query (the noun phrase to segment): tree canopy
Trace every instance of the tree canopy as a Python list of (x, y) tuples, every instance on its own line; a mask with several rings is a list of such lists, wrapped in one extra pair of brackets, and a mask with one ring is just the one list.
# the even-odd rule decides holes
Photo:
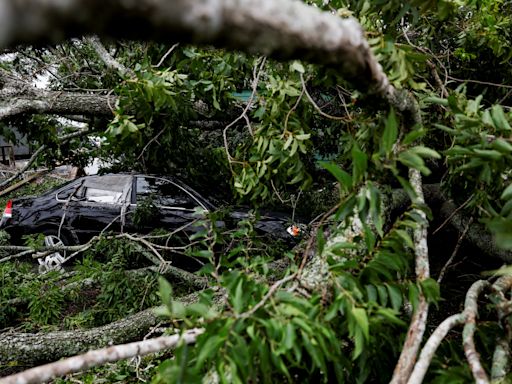
[[(257, 238), (249, 221), (230, 234), (212, 224), (221, 212), (213, 212), (209, 230), (189, 243), (184, 256), (201, 258), (205, 266), (196, 274), (172, 268), (159, 283), (160, 315), (169, 321), (169, 330), (183, 337), (164, 336), (137, 346), (148, 353), (176, 347), (160, 356), (151, 371), (154, 382), (262, 382), (315, 380), (344, 382), (443, 383), (510, 379), (510, 268), (500, 266), (512, 261), (512, 105), (512, 5), (507, 1), (486, 0), (380, 1), (313, 0), (309, 1), (246, 0), (242, 1), (95, 1), (34, 1), (0, 3), (0, 132), (14, 143), (14, 128), (23, 134), (34, 152), (26, 168), (70, 163), (82, 167), (98, 156), (109, 164), (109, 170), (177, 175), (224, 205), (245, 204), (253, 207), (286, 209), (310, 224), (307, 235), (294, 251), (269, 246)], [(108, 345), (109, 336), (117, 344), (141, 338), (156, 322), (156, 315), (148, 310), (136, 314), (128, 304), (118, 311), (132, 317), (123, 319), (102, 312), (101, 327), (70, 334), (58, 329), (47, 338), (69, 346), (88, 339), (86, 349), (63, 349), (60, 358)], [(115, 281), (126, 288), (132, 279), (123, 274), (100, 274), (97, 259), (112, 254), (124, 269), (160, 244), (158, 240), (107, 235), (83, 260), (97, 271), (80, 277)], [(9, 360), (5, 354), (34, 344), (32, 333), (2, 334), (0, 361), (19, 361), (24, 352)], [(34, 253), (38, 246), (30, 243), (15, 249), (0, 237), (6, 256), (0, 260), (0, 269), (13, 285), (22, 277), (12, 271), (12, 251)], [(114, 351), (76, 357), (80, 369), (132, 356), (126, 346)], [(33, 381), (69, 373), (64, 362), (18, 374)], [(157, 304), (155, 280), (138, 293), (153, 292), (146, 305)], [(47, 355), (26, 357), (28, 364), (50, 360)], [(7, 290), (0, 303), (13, 306), (12, 292)], [(114, 331), (118, 321), (130, 336), (125, 338)], [(3, 188), (19, 178), (19, 173), (0, 182)], [(110, 291), (100, 297), (125, 301)], [(446, 333), (463, 324), (463, 335)], [(90, 137), (101, 137), (101, 146), (92, 144)]]

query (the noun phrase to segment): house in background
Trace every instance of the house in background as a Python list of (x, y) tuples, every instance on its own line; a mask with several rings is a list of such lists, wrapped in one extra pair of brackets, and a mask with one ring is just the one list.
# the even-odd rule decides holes
[(16, 144), (14, 145), (10, 142), (3, 136), (0, 133), (0, 163), (7, 165), (14, 165), (15, 159), (21, 159), (30, 157), (31, 153), (30, 149), (26, 140), (19, 132), (16, 128), (9, 128), (14, 134), (16, 138)]

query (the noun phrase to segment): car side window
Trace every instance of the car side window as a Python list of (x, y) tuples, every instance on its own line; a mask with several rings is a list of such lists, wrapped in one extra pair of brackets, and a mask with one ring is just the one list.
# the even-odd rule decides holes
[(93, 202), (108, 203), (116, 203), (120, 200), (122, 193), (120, 192), (112, 191), (108, 190), (104, 190), (96, 188), (85, 187), (83, 193), (83, 201)]
[(150, 177), (137, 177), (137, 182), (136, 201), (139, 203), (147, 199), (152, 199), (155, 204), (160, 206), (177, 207), (192, 209), (201, 205), (195, 198), (185, 191), (170, 182), (163, 179)]
[(94, 176), (86, 178), (76, 194), (77, 199), (84, 202), (90, 202), (108, 204), (121, 204), (127, 200), (131, 189), (132, 176), (128, 175), (106, 175), (104, 176)]

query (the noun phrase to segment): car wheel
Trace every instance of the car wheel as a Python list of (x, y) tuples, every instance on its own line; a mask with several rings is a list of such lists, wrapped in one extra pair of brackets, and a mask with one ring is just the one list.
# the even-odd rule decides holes
[[(66, 251), (60, 250), (49, 254), (45, 255), (37, 259), (39, 264), (38, 271), (42, 274), (46, 273), (53, 270), (62, 271), (63, 269), (62, 265), (66, 260)], [(63, 230), (59, 235), (59, 231), (55, 229), (46, 229), (41, 232), (44, 234), (44, 245), (48, 247), (52, 247), (65, 246), (71, 245), (71, 241), (69, 241), (69, 238)]]

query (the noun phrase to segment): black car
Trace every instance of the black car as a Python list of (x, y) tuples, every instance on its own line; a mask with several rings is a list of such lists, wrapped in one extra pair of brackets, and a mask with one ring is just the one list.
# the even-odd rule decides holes
[[(20, 242), (21, 237), (26, 234), (43, 233), (45, 237), (45, 245), (71, 245), (85, 243), (94, 236), (106, 231), (134, 233), (147, 233), (159, 227), (171, 231), (182, 228), (186, 231), (197, 231), (197, 227), (189, 224), (201, 217), (201, 213), (216, 210), (215, 206), (187, 185), (175, 178), (136, 174), (110, 174), (99, 176), (88, 176), (77, 179), (37, 197), (29, 197), (9, 200), (5, 208), (0, 224), (0, 228), (8, 232), (14, 242)], [(277, 213), (261, 215), (255, 223), (255, 228), (259, 231), (287, 241), (298, 237), (300, 230), (298, 226), (293, 225), (289, 216)], [(248, 210), (238, 210), (230, 213), (229, 218), (233, 221), (247, 219), (250, 215)], [(140, 219), (136, 212), (145, 205), (152, 208), (149, 220)], [(59, 261), (59, 255), (55, 254), (49, 260)], [(222, 221), (218, 225), (226, 225)]]

